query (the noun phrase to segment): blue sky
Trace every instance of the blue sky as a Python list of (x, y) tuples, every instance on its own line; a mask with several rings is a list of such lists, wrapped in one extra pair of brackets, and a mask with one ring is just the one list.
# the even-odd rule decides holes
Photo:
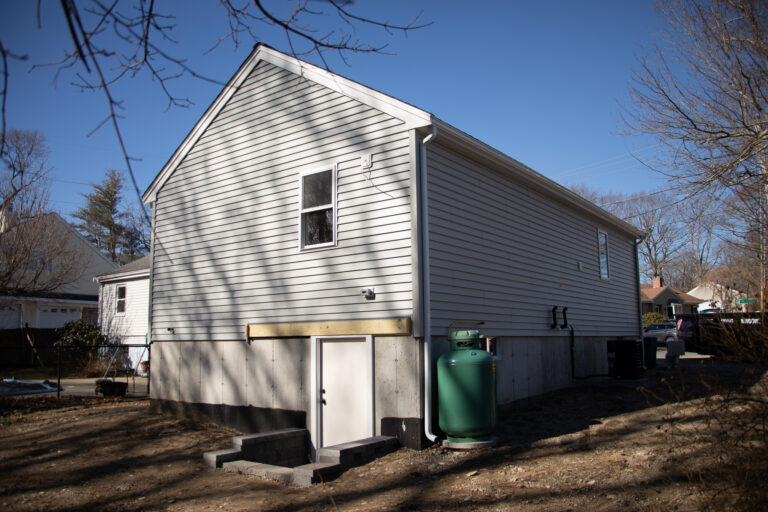
[[(388, 55), (352, 55), (344, 62), (330, 54), (326, 60), (334, 72), (419, 107), (522, 162), (563, 185), (582, 184), (601, 192), (639, 193), (664, 187), (663, 178), (647, 169), (636, 157), (651, 158), (656, 147), (651, 139), (623, 135), (622, 106), (627, 104), (627, 86), (638, 57), (655, 44), (662, 26), (650, 1), (557, 1), (459, 2), (424, 0), (377, 2), (359, 1), (352, 6), (358, 14), (405, 22), (423, 9), (422, 20), (435, 22), (426, 29), (384, 37), (367, 29), (356, 34), (362, 41), (389, 42)], [(106, 101), (100, 92), (83, 92), (71, 85), (77, 73), (86, 74), (82, 66), (60, 71), (54, 66), (30, 69), (35, 64), (57, 61), (70, 44), (59, 2), (44, 0), (38, 29), (35, 2), (0, 0), (0, 40), (9, 51), (30, 56), (27, 62), (9, 62), (7, 121), (8, 127), (39, 130), (48, 138), (53, 181), (52, 208), (66, 215), (85, 203), (80, 194), (90, 191), (90, 183), (101, 181), (107, 168), (126, 169), (113, 130), (108, 125), (89, 136), (107, 114)], [(222, 85), (185, 77), (171, 83), (176, 94), (193, 100), (190, 109), (170, 108), (157, 85), (145, 75), (122, 82), (114, 91), (125, 107), (121, 125), (130, 156), (140, 159), (133, 164), (139, 186), (143, 192), (220, 90)], [(191, 68), (224, 84), (251, 51), (254, 41), (244, 37), (238, 49), (228, 42), (205, 54), (227, 30), (226, 19), (213, 1), (156, 1), (158, 10), (176, 15), (174, 55), (186, 57)], [(279, 50), (289, 51), (282, 33), (266, 26), (254, 26), (262, 41)], [(133, 191), (126, 188), (126, 199), (136, 201)]]

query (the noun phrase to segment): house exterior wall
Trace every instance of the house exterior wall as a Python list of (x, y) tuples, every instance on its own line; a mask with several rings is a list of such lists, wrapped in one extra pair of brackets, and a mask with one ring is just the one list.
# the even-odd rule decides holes
[[(424, 373), (433, 362), (424, 360), (424, 329), (419, 308), (421, 259), (417, 153), (423, 125), (413, 125), (301, 76), (261, 60), (238, 87), (220, 110), (195, 128), (162, 177), (144, 196), (154, 201), (151, 297), (152, 397), (155, 407), (197, 412), (248, 431), (310, 425), (313, 401), (311, 375), (317, 368), (317, 347), (308, 336), (334, 333), (268, 334), (246, 341), (245, 325), (304, 325), (321, 322), (406, 318), (413, 322), (413, 335), (381, 336), (384, 331), (334, 334), (373, 336), (374, 432), (408, 438), (421, 446), (424, 402)], [(569, 385), (571, 360), (580, 363), (580, 375), (607, 371), (606, 338), (639, 335), (638, 297), (634, 240), (518, 182), (512, 176), (473, 160), (435, 141), (427, 146), (430, 240), (431, 332), (438, 345), (434, 358), (446, 349), (447, 326), (456, 319), (485, 320), (484, 333), (500, 338), (499, 374), (501, 403)], [(300, 250), (300, 175), (332, 167), (337, 168), (336, 245), (320, 249)], [(568, 318), (578, 333), (572, 351), (568, 329), (551, 329), (551, 308), (568, 307)], [(599, 279), (598, 230), (609, 234), (610, 279)], [(376, 299), (367, 301), (359, 291), (373, 287)], [(360, 158), (371, 155), (372, 168), (363, 168)]]
[[(99, 322), (102, 334), (119, 339), (122, 343), (141, 344), (145, 343), (148, 330), (149, 298), (149, 277), (145, 278), (103, 283), (100, 292), (100, 315)], [(124, 285), (126, 289), (125, 313), (117, 313), (117, 288)]]
[[(411, 254), (410, 162), (408, 133), (398, 120), (265, 62), (260, 62), (159, 192), (154, 210), (155, 219), (152, 303), (152, 338), (155, 343), (180, 339), (192, 341), (243, 340), (245, 324), (350, 319), (409, 317), (412, 309)], [(336, 248), (299, 251), (299, 173), (319, 169), (338, 163), (338, 244)], [(362, 287), (375, 287), (376, 301), (366, 301), (359, 293)], [(361, 170), (360, 157), (371, 153), (373, 169)]]
[[(412, 209), (413, 149), (411, 134), (401, 121), (291, 73), (261, 61), (157, 194), (154, 206), (152, 289), (152, 398), (157, 408), (193, 410), (248, 431), (290, 426), (310, 427), (310, 338), (244, 339), (246, 324), (399, 318), (411, 318), (413, 307), (413, 224)], [(410, 436), (421, 436), (420, 342), (410, 336), (375, 339), (376, 432), (401, 429), (404, 420)], [(337, 246), (303, 251), (299, 247), (300, 173), (320, 169), (329, 164), (337, 164)], [(376, 300), (366, 300), (360, 293), (362, 288), (375, 288)], [(372, 155), (372, 169), (361, 169), (363, 155)]]
[[(450, 323), (456, 320), (484, 321), (481, 331), (486, 335), (498, 337), (501, 354), (498, 366), (499, 402), (504, 403), (569, 385), (571, 381), (571, 357), (578, 376), (607, 372), (606, 340), (611, 337), (639, 337), (639, 302), (634, 239), (557, 201), (515, 179), (512, 174), (490, 168), (440, 144), (439, 135), (435, 142), (427, 146), (430, 249), (431, 325), (433, 336), (440, 338), (435, 356), (448, 348), (445, 341)], [(608, 234), (609, 279), (601, 279), (598, 249), (598, 231)], [(568, 324), (573, 325), (577, 342), (572, 353), (570, 347), (570, 329), (551, 328), (553, 306), (558, 306), (558, 323), (563, 323), (562, 310), (567, 307)]]
[(68, 322), (80, 319), (84, 308), (82, 301), (73, 301), (26, 298), (16, 299), (9, 298), (5, 300), (0, 300), (0, 329), (16, 329), (25, 327), (34, 328), (59, 328)]
[[(311, 338), (260, 339), (247, 343), (242, 341), (218, 342), (162, 342), (152, 345), (151, 398), (158, 409), (181, 411), (188, 415), (191, 409), (210, 419), (216, 419), (247, 432), (290, 427), (308, 428), (311, 394)], [(421, 442), (423, 424), (421, 420), (422, 372), (421, 343), (408, 336), (374, 336), (374, 392), (375, 434), (399, 436), (405, 445), (418, 446)]]

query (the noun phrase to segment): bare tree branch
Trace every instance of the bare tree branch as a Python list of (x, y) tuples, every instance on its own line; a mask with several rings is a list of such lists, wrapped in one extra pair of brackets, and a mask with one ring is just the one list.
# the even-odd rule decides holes
[[(198, 73), (188, 65), (185, 58), (175, 56), (169, 46), (177, 43), (171, 35), (175, 25), (175, 17), (158, 12), (155, 0), (60, 0), (60, 6), (68, 27), (71, 48), (60, 61), (32, 66), (55, 66), (58, 74), (78, 64), (82, 65), (86, 72), (74, 74), (77, 79), (74, 85), (83, 89), (102, 91), (106, 100), (108, 116), (94, 130), (98, 130), (109, 121), (116, 135), (145, 222), (149, 227), (150, 217), (141, 203), (141, 195), (131, 163), (135, 159), (130, 156), (120, 128), (118, 112), (123, 102), (113, 94), (113, 85), (146, 72), (158, 86), (168, 100), (168, 107), (187, 107), (192, 103), (190, 99), (176, 94), (172, 85), (173, 79), (188, 76), (216, 83), (221, 83)], [(255, 27), (266, 24), (279, 26), (285, 31), (288, 45), (294, 55), (318, 54), (328, 68), (323, 52), (333, 49), (343, 57), (347, 53), (381, 53), (387, 44), (374, 45), (355, 40), (351, 34), (339, 29), (320, 35), (313, 27), (327, 21), (328, 14), (321, 9), (313, 10), (308, 7), (310, 0), (299, 0), (289, 12), (282, 14), (284, 4), (277, 2), (268, 7), (261, 0), (218, 0), (230, 30), (214, 44), (212, 49), (228, 39), (239, 45), (241, 35), (247, 34), (255, 41), (259, 40)], [(352, 13), (349, 8), (350, 3), (339, 0), (316, 0), (318, 6), (326, 5), (349, 27), (370, 27), (390, 34), (395, 30), (403, 33), (430, 25), (417, 22), (420, 14), (405, 25), (372, 19)], [(0, 97), (0, 114), (2, 118), (2, 133), (5, 134), (5, 110), (8, 76), (7, 58), (16, 57), (0, 45), (3, 85)], [(294, 38), (307, 43), (307, 47), (294, 47)]]
[(47, 157), (48, 153), (44, 137), (38, 132), (9, 130), (6, 135), (6, 143), (2, 158), (3, 168), (0, 174), (0, 294), (7, 295), (52, 291), (79, 278), (83, 269), (80, 263), (81, 256), (72, 245), (62, 219), (54, 218), (54, 214), (49, 214), (47, 202), (49, 193)]

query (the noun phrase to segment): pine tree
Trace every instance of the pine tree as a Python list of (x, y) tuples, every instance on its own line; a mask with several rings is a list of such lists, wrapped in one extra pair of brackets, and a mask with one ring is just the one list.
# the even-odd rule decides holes
[(122, 196), (123, 176), (122, 172), (109, 168), (101, 184), (93, 184), (93, 192), (82, 195), (86, 200), (86, 205), (75, 212), (72, 216), (81, 221), (76, 226), (83, 236), (97, 247), (115, 263), (124, 264), (144, 254), (147, 246), (137, 243), (136, 226), (131, 221), (131, 217), (122, 207)]

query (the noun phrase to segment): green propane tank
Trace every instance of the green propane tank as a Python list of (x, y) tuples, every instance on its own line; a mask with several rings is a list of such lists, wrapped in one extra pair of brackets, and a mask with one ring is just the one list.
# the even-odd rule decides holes
[(450, 351), (440, 356), (437, 362), (437, 374), (439, 426), (445, 432), (450, 443), (487, 443), (497, 424), (496, 383), (495, 375), (496, 367), (493, 357), (478, 345), (483, 336), (478, 330), (457, 330), (449, 333)]

